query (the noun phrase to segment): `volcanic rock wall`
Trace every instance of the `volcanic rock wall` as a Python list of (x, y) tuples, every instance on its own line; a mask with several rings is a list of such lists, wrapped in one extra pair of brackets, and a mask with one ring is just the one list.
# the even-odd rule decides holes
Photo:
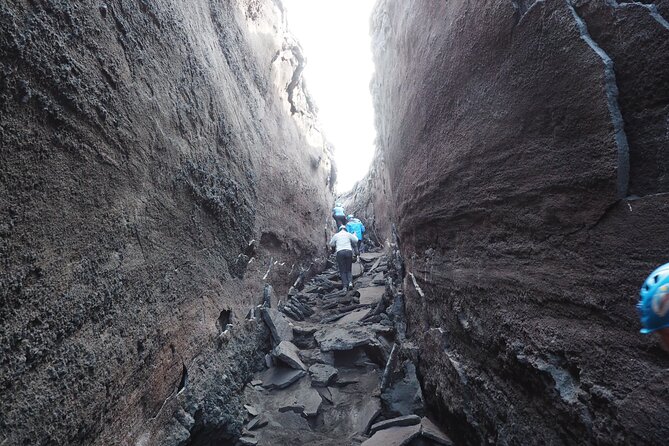
[(642, 280), (657, 265), (667, 261), (669, 194), (667, 154), (669, 125), (669, 2), (452, 0), (448, 1), (380, 0), (372, 21), (377, 74), (373, 85), (380, 147), (388, 172), (394, 210), (407, 270), (416, 280), (420, 293), (408, 273), (406, 287), (410, 337), (420, 345), (419, 371), (428, 405), (458, 441), (471, 444), (665, 444), (669, 434), (669, 357), (652, 337), (641, 336), (634, 306)]
[(0, 3), (0, 376), (0, 444), (199, 444), (214, 435), (225, 436), (240, 430), (241, 406), (238, 393), (263, 352), (268, 335), (262, 324), (243, 320), (249, 308), (261, 302), (263, 279), (282, 289), (324, 255), (324, 224), (331, 204), (330, 151), (319, 131), (300, 76), (304, 63), (300, 48), (287, 34), (279, 0), (127, 0), (92, 2), (7, 0)]

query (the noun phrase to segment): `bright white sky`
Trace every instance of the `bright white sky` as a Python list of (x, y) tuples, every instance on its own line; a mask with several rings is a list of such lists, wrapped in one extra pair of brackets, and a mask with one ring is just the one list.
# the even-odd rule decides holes
[(375, 0), (282, 0), (286, 10), (289, 29), (302, 45), (307, 62), (304, 74), (308, 89), (319, 110), (319, 119), (326, 136), (335, 147), (335, 160), (338, 171), (338, 192), (345, 192), (366, 174), (373, 156), (375, 135), (373, 105), (369, 87), (374, 69), (369, 32), (369, 21)]

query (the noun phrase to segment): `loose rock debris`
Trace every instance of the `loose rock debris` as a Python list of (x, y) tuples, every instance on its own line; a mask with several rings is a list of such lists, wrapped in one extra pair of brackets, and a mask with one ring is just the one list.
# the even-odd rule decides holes
[(361, 261), (356, 264), (354, 289), (348, 292), (342, 290), (335, 269), (326, 270), (301, 288), (295, 285), (275, 309), (262, 307), (261, 315), (270, 330), (273, 349), (267, 356), (267, 369), (258, 373), (243, 391), (249, 420), (239, 439), (238, 445), (347, 445), (382, 446), (403, 445), (424, 446), (453, 444), (448, 436), (426, 417), (419, 383), (414, 369), (415, 348), (397, 333), (404, 323), (402, 297), (392, 284), (389, 255), (382, 252), (373, 252), (360, 255)]

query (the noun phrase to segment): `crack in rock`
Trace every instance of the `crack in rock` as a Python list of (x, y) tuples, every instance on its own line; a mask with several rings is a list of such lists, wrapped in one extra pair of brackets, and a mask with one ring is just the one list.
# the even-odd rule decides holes
[(655, 4), (647, 4), (639, 2), (628, 2), (620, 3), (615, 0), (606, 0), (606, 4), (616, 9), (623, 9), (633, 7), (640, 7), (646, 9), (649, 13), (652, 18), (656, 21), (663, 27), (669, 31), (669, 23), (661, 14)]
[(609, 56), (590, 35), (585, 21), (578, 13), (574, 7), (571, 0), (564, 0), (567, 6), (571, 12), (576, 24), (581, 38), (600, 58), (604, 64), (604, 70), (605, 88), (607, 100), (607, 104), (614, 129), (618, 157), (617, 180), (617, 190), (618, 198), (624, 198), (627, 194), (629, 179), (630, 162), (629, 161), (629, 146), (626, 134), (624, 128), (624, 122), (618, 102), (618, 98), (619, 92), (617, 84), (613, 61)]

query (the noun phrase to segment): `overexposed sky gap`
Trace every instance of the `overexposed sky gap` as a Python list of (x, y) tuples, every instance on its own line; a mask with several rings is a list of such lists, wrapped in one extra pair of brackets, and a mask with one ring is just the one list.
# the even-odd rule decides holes
[(369, 87), (374, 69), (369, 31), (369, 21), (375, 0), (283, 0), (287, 15), (289, 29), (302, 45), (307, 62), (304, 74), (308, 89), (319, 110), (319, 120), (327, 138), (335, 147), (335, 161), (338, 169), (337, 192), (345, 192), (366, 174), (373, 156), (375, 135), (373, 105)]

